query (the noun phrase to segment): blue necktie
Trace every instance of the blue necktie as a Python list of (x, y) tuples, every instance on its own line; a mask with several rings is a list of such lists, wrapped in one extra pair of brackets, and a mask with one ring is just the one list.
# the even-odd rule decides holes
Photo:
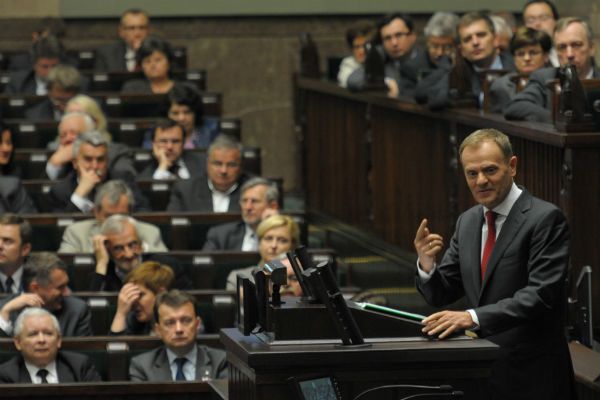
[(175, 362), (177, 366), (175, 381), (186, 381), (186, 378), (183, 372), (183, 366), (187, 360), (186, 358), (177, 358), (176, 357)]

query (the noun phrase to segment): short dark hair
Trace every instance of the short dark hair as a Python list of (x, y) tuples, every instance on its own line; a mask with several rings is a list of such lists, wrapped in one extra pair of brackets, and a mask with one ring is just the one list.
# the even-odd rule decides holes
[(156, 36), (147, 36), (143, 41), (137, 53), (136, 58), (137, 62), (141, 65), (143, 59), (151, 55), (155, 51), (163, 53), (166, 57), (169, 62), (170, 68), (171, 69), (174, 57), (174, 53), (171, 45), (167, 41), (160, 38)]
[(160, 305), (166, 305), (173, 308), (177, 308), (189, 303), (192, 304), (196, 313), (196, 302), (193, 296), (185, 292), (181, 291), (177, 289), (172, 289), (172, 290), (160, 293), (156, 298), (153, 311), (155, 324), (159, 322), (159, 314), (158, 312)]
[(156, 134), (160, 128), (161, 131), (167, 130), (178, 127), (180, 130), (182, 134), (182, 140), (184, 139), (185, 135), (185, 131), (182, 125), (181, 125), (177, 122), (171, 119), (162, 119), (157, 122), (152, 133), (152, 140), (154, 141), (156, 137)]
[(406, 14), (397, 12), (395, 13), (388, 14), (381, 18), (377, 23), (377, 33), (376, 38), (378, 43), (382, 43), (381, 34), (381, 29), (385, 26), (391, 23), (393, 20), (398, 19), (402, 20), (408, 29), (410, 33), (414, 31), (414, 23), (412, 19)]
[(537, 30), (523, 26), (515, 32), (510, 44), (510, 51), (512, 55), (519, 49), (528, 46), (540, 45), (544, 53), (549, 53), (552, 47), (552, 40), (548, 34), (541, 30)]
[(461, 29), (474, 23), (478, 21), (483, 20), (489, 28), (490, 32), (494, 35), (496, 34), (494, 24), (488, 13), (477, 11), (479, 12), (472, 12), (464, 14), (460, 19), (457, 25), (456, 30), (456, 43), (461, 43), (460, 32)]
[(32, 235), (33, 234), (31, 225), (27, 220), (16, 214), (10, 213), (6, 213), (0, 216), (0, 225), (18, 225), (20, 234), (21, 242), (22, 246), (24, 244), (31, 243)]
[(64, 49), (60, 41), (57, 36), (52, 35), (48, 35), (40, 38), (33, 43), (32, 48), (32, 57), (34, 62), (41, 58), (50, 58), (61, 59), (63, 55)]
[(553, 15), (554, 20), (558, 20), (560, 17), (556, 6), (552, 1), (548, 0), (530, 0), (523, 6), (522, 11), (523, 16), (525, 12), (525, 11), (530, 5), (538, 3), (546, 4), (551, 10)]
[(166, 115), (172, 104), (183, 105), (189, 107), (191, 111), (195, 113), (197, 118), (200, 110), (201, 100), (200, 93), (196, 87), (187, 83), (175, 83), (171, 90), (167, 94), (164, 114)]
[(55, 254), (48, 252), (41, 252), (37, 253), (32, 253), (28, 258), (24, 265), (23, 274), (23, 286), (27, 292), (30, 282), (35, 281), (42, 287), (47, 287), (52, 282), (51, 277), (52, 272), (56, 269), (60, 269), (66, 273), (68, 272), (66, 264), (57, 256)]
[(375, 28), (374, 24), (369, 21), (358, 21), (350, 26), (346, 31), (345, 38), (346, 36), (346, 41), (349, 47), (352, 48), (354, 40), (358, 37), (365, 36), (371, 36)]
[(144, 10), (140, 8), (130, 8), (126, 10), (121, 14), (120, 20), (121, 24), (123, 19), (126, 15), (132, 14), (137, 15), (144, 15), (148, 20), (150, 19), (148, 13)]

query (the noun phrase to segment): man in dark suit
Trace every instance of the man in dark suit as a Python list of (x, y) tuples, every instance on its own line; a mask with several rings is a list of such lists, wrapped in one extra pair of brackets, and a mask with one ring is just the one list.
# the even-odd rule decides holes
[(52, 68), (59, 64), (62, 56), (62, 47), (60, 41), (54, 36), (48, 36), (35, 41), (30, 52), (33, 56), (33, 69), (31, 66), (27, 69), (14, 72), (10, 75), (10, 79), (5, 89), (5, 93), (13, 95), (38, 95), (42, 96), (47, 94), (47, 78)]
[(196, 337), (200, 324), (200, 320), (196, 313), (194, 299), (191, 295), (176, 290), (172, 290), (161, 294), (157, 297), (154, 308), (155, 322), (154, 333), (163, 340), (164, 346), (132, 358), (129, 371), (131, 381), (182, 381), (220, 379), (227, 378), (227, 366), (225, 351), (196, 344)]
[(414, 243), (419, 257), (417, 287), (429, 304), (440, 308), (465, 296), (468, 309), (464, 311), (443, 311), (435, 313), (424, 319), (424, 332), (442, 339), (459, 330), (470, 329), (500, 346), (499, 356), (493, 365), (489, 382), (492, 399), (572, 399), (573, 372), (563, 328), (566, 302), (565, 282), (567, 275), (569, 252), (569, 231), (565, 217), (556, 206), (534, 197), (524, 189), (515, 185), (512, 178), (516, 175), (517, 158), (513, 154), (508, 137), (495, 129), (482, 129), (471, 134), (461, 144), (459, 152), (467, 183), (478, 205), (468, 210), (459, 217), (453, 237), (440, 263), (436, 264), (435, 257), (443, 248), (443, 237), (429, 231), (427, 220), (423, 220), (417, 232)]
[[(557, 51), (560, 64), (564, 66), (569, 64), (575, 66), (580, 80), (600, 79), (600, 72), (594, 65), (593, 58), (595, 53), (592, 32), (588, 24), (580, 18), (568, 17), (558, 21), (554, 35), (554, 45)], [(559, 68), (543, 68), (532, 73), (529, 81), (525, 88), (510, 101), (503, 112), (506, 119), (543, 122), (552, 123), (552, 94), (546, 84), (547, 81), (558, 77)]]
[(206, 169), (207, 173), (191, 179), (178, 181), (173, 186), (167, 210), (172, 211), (224, 212), (240, 212), (239, 198), (240, 194), (240, 186), (249, 178), (242, 171), (242, 148), (241, 144), (229, 136), (221, 134), (217, 136), (209, 148)]
[(74, 353), (59, 350), (61, 346), (61, 332), (57, 319), (46, 310), (39, 308), (29, 308), (20, 315), (15, 324), (14, 342), (15, 346), (21, 353), (0, 366), (0, 383), (31, 383), (38, 384), (100, 381), (101, 378), (94, 366), (86, 356)]
[(267, 180), (261, 177), (254, 177), (246, 181), (242, 186), (240, 190), (241, 195), (240, 204), (242, 215), (242, 220), (236, 222), (221, 224), (209, 229), (206, 241), (203, 247), (203, 251), (225, 250), (246, 251), (258, 251), (258, 238), (256, 234), (256, 229), (262, 220), (278, 212), (279, 204), (278, 206), (279, 192), (276, 186)]
[(58, 320), (64, 336), (88, 336), (92, 335), (91, 324), (91, 313), (86, 303), (82, 300), (71, 295), (68, 287), (69, 279), (66, 265), (56, 255), (49, 253), (35, 253), (30, 255), (24, 267), (23, 276), (23, 285), (25, 293), (8, 297), (0, 301), (0, 333), (8, 336), (12, 334), (14, 322), (22, 311), (28, 307), (42, 307), (54, 314)]
[(120, 38), (118, 41), (99, 48), (96, 53), (95, 66), (95, 70), (99, 72), (122, 71), (132, 71), (136, 70), (136, 53), (144, 39), (147, 37), (149, 30), (149, 18), (147, 13), (140, 9), (129, 9), (122, 14), (118, 30), (118, 34)]
[(175, 276), (174, 288), (182, 289), (190, 289), (192, 284), (187, 275), (176, 259), (163, 255), (153, 255), (143, 254), (142, 244), (137, 228), (136, 220), (129, 216), (117, 214), (106, 219), (100, 229), (100, 235), (93, 236), (93, 241), (96, 264), (95, 270), (90, 283), (90, 291), (118, 291), (122, 288), (126, 275), (145, 261), (155, 261), (167, 265), (172, 269)]
[(514, 63), (510, 54), (498, 52), (495, 46), (495, 31), (493, 22), (487, 14), (476, 12), (464, 14), (460, 19), (457, 29), (457, 37), (460, 55), (453, 66), (448, 58), (439, 62), (439, 68), (418, 83), (415, 93), (415, 99), (421, 103), (427, 103), (430, 108), (439, 109), (449, 106), (455, 95), (455, 90), (452, 76), (457, 76), (460, 84), (470, 87), (468, 92), (461, 94), (476, 101), (479, 105), (483, 104), (483, 88), (478, 73), (487, 70), (514, 70)]
[(0, 289), (5, 293), (18, 293), (22, 292), (24, 287), (23, 280), (23, 265), (31, 250), (32, 228), (28, 221), (17, 215), (9, 213), (0, 216)]
[(200, 154), (190, 151), (184, 150), (184, 128), (176, 122), (169, 119), (158, 123), (154, 130), (153, 135), (152, 159), (138, 176), (143, 179), (167, 180), (178, 179), (189, 179), (206, 173), (206, 157)]
[(7, 213), (17, 213), (21, 214), (26, 213), (36, 213), (37, 211), (33, 202), (22, 185), (20, 179), (15, 176), (0, 176), (0, 214)]
[(130, 173), (121, 171), (108, 171), (108, 145), (105, 137), (99, 131), (89, 131), (79, 135), (73, 146), (73, 171), (52, 186), (48, 196), (48, 202), (52, 211), (57, 212), (91, 212), (94, 206), (93, 199), (97, 188), (104, 182), (108, 180), (119, 179), (125, 182), (130, 188), (134, 194), (136, 211), (142, 211), (148, 209), (148, 202), (141, 193)]

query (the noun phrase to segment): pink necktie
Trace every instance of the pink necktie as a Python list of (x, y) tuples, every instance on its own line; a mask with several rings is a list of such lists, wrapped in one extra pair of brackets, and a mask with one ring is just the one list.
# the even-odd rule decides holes
[(491, 254), (493, 250), (496, 240), (496, 233), (495, 222), (496, 214), (490, 210), (485, 213), (487, 224), (488, 231), (487, 238), (485, 244), (482, 258), (481, 263), (481, 277), (482, 283), (484, 279), (488, 261)]

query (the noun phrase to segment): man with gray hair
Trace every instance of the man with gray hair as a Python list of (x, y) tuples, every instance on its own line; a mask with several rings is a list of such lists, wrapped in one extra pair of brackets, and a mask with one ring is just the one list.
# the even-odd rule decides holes
[(136, 185), (131, 174), (119, 171), (108, 171), (108, 152), (106, 139), (99, 131), (89, 131), (81, 134), (73, 144), (73, 171), (64, 178), (53, 185), (49, 193), (48, 200), (52, 212), (91, 212), (94, 206), (92, 200), (98, 186), (108, 179), (122, 179), (132, 191), (136, 200), (136, 211), (148, 209), (147, 199), (143, 197)]
[(428, 21), (424, 29), (424, 33), (426, 40), (426, 45), (428, 53), (429, 61), (433, 66), (437, 66), (440, 61), (446, 56), (449, 62), (453, 61), (455, 55), (456, 47), (454, 40), (455, 33), (459, 18), (456, 14), (449, 12), (436, 12)]
[(66, 265), (55, 254), (43, 252), (41, 253), (34, 253), (30, 255), (24, 267), (23, 278), (23, 285), (25, 292), (21, 294), (15, 294), (4, 299), (0, 303), (0, 334), (10, 336), (13, 330), (14, 322), (22, 311), (28, 307), (42, 307), (52, 313), (56, 317), (65, 336), (88, 336), (92, 334), (90, 310), (84, 301), (71, 295), (68, 285), (69, 281)]
[[(135, 206), (135, 200), (131, 190), (122, 180), (114, 180), (104, 183), (98, 190), (94, 199), (94, 218), (76, 222), (68, 226), (63, 235), (62, 241), (58, 253), (94, 253), (94, 248), (92, 238), (100, 233), (100, 228), (104, 221), (111, 216), (117, 214), (130, 215)], [(167, 248), (163, 242), (159, 228), (151, 224), (136, 220), (135, 223), (143, 251), (150, 252), (168, 252)]]
[(155, 261), (171, 267), (175, 276), (174, 288), (183, 289), (190, 289), (192, 285), (184, 270), (174, 258), (165, 255), (155, 254), (143, 254), (144, 250), (140, 238), (136, 220), (129, 216), (119, 214), (108, 217), (100, 227), (100, 234), (93, 237), (94, 252), (96, 261), (96, 267), (90, 283), (90, 291), (120, 291), (128, 273), (135, 269), (145, 261)]
[(25, 110), (25, 118), (29, 120), (52, 120), (59, 121), (69, 100), (81, 91), (85, 86), (82, 82), (82, 78), (79, 72), (76, 68), (69, 65), (59, 64), (50, 71), (47, 78), (47, 84), (48, 98), (37, 104)]
[(57, 319), (49, 312), (41, 308), (32, 307), (22, 312), (16, 320), (13, 341), (20, 354), (0, 365), (0, 383), (28, 383), (39, 384), (100, 381), (102, 379), (87, 356), (79, 354), (60, 350), (61, 344), (61, 330)]
[(217, 136), (209, 147), (208, 152), (206, 173), (187, 180), (180, 180), (173, 185), (169, 203), (167, 207), (167, 211), (227, 212), (235, 212), (240, 211), (239, 199), (240, 193), (240, 187), (249, 177), (242, 172), (242, 145), (235, 139), (227, 135), (222, 134)]
[(256, 229), (262, 220), (271, 215), (278, 213), (279, 203), (278, 205), (279, 193), (276, 185), (266, 179), (259, 177), (254, 177), (245, 182), (240, 189), (241, 194), (240, 205), (242, 216), (242, 221), (223, 224), (210, 228), (207, 234), (207, 239), (203, 247), (203, 251), (224, 250), (249, 251), (258, 251), (258, 239), (256, 233)]

